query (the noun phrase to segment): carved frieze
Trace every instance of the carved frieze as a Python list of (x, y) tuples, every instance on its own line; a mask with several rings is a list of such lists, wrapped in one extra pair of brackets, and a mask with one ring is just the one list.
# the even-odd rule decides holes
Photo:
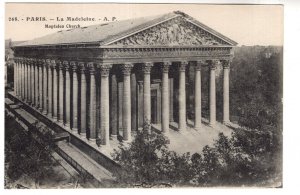
[(138, 48), (140, 49), (134, 48), (118, 48), (113, 49), (106, 49), (105, 48), (103, 57), (104, 59), (115, 58), (113, 59), (120, 58), (129, 58), (133, 57), (144, 58), (167, 57), (177, 57), (181, 56), (192, 57), (198, 56), (199, 57), (219, 58), (220, 56), (225, 57), (230, 57), (230, 49), (228, 48)]
[(227, 43), (197, 26), (188, 21), (182, 17), (177, 17), (172, 19), (145, 30), (128, 37), (120, 40), (109, 45), (124, 46), (152, 46), (165, 45), (169, 46), (186, 45), (194, 46), (195, 45), (226, 45)]

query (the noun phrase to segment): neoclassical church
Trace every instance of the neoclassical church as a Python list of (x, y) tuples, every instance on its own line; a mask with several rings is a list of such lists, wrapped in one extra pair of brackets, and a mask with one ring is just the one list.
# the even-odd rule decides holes
[(209, 67), (209, 125), (214, 126), (216, 122), (216, 66), (221, 66), (223, 73), (223, 123), (229, 123), (229, 73), (230, 63), (233, 56), (233, 48), (237, 43), (182, 12), (177, 11), (167, 14), (120, 21), (61, 31), (22, 43), (14, 47), (14, 84), (15, 96), (28, 104), (37, 111), (59, 124), (68, 130), (92, 142), (99, 140), (101, 145), (108, 145), (115, 136), (125, 142), (131, 140), (132, 132), (142, 128), (145, 121), (158, 125), (158, 130), (167, 136), (170, 130), (169, 125), (176, 118), (179, 133), (187, 130), (187, 103), (186, 75), (188, 67), (194, 67), (194, 115), (193, 122), (196, 130), (201, 128), (201, 111), (202, 107), (201, 98), (201, 67)]

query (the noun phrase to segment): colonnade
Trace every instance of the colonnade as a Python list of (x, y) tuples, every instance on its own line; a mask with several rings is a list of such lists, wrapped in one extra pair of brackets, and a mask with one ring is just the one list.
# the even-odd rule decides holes
[[(100, 138), (102, 145), (109, 145), (110, 136), (116, 136), (116, 130), (112, 130), (110, 135), (110, 98), (109, 93), (110, 71), (113, 65), (112, 63), (103, 63), (72, 61), (66, 61), (45, 59), (15, 58), (15, 92), (18, 97), (45, 115), (69, 129), (77, 133), (93, 142)], [(192, 63), (187, 61), (177, 62), (179, 74), (178, 123), (178, 130), (182, 132), (186, 131), (187, 122), (186, 97), (186, 68), (189, 64), (195, 66), (195, 116), (194, 125), (195, 129), (201, 129), (201, 67), (208, 63), (204, 60), (200, 60)], [(209, 125), (214, 126), (216, 122), (216, 74), (215, 72), (217, 64), (221, 62), (223, 66), (223, 123), (229, 123), (229, 73), (230, 61), (209, 60), (208, 62), (210, 70), (209, 97)], [(119, 64), (123, 77), (122, 111), (123, 141), (131, 141), (131, 69), (138, 64), (132, 63)], [(169, 131), (169, 71), (173, 64), (171, 61), (160, 62), (162, 72), (161, 76), (162, 112), (162, 122), (161, 129), (164, 134), (168, 135)], [(142, 63), (143, 81), (143, 109), (144, 121), (151, 121), (151, 69), (155, 63), (152, 62)], [(97, 129), (96, 93), (97, 71), (100, 71), (100, 122), (99, 129)], [(87, 109), (87, 99), (89, 97), (89, 106)]]

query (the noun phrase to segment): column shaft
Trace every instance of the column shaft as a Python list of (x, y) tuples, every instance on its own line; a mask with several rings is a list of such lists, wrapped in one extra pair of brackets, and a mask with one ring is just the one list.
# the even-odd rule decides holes
[(72, 121), (72, 130), (76, 132), (78, 131), (78, 84), (77, 69), (76, 63), (72, 62), (71, 63), (71, 64), (73, 72), (73, 84), (72, 88), (73, 92), (73, 97), (72, 95), (73, 101), (72, 100), (73, 105), (72, 114), (73, 114)]
[(101, 96), (100, 103), (101, 123), (101, 138), (102, 136), (101, 143), (104, 145), (109, 145), (109, 77), (109, 70), (111, 67), (111, 65), (109, 64), (101, 64), (100, 68), (101, 70)]
[(59, 67), (59, 83), (58, 88), (59, 86), (59, 92), (58, 97), (59, 95), (58, 106), (59, 104), (58, 113), (58, 121), (62, 123), (64, 123), (64, 100), (63, 96), (64, 91), (63, 87), (64, 89), (64, 82), (63, 71), (63, 67), (62, 63)]
[(93, 63), (89, 63), (88, 65), (90, 69), (90, 140), (92, 141), (96, 140), (97, 136), (96, 127), (96, 89), (95, 74), (94, 65)]
[(216, 90), (215, 75), (216, 63), (218, 62), (213, 61), (210, 67), (210, 102), (209, 106), (210, 110), (210, 123), (209, 121), (210, 126), (214, 126), (216, 122)]
[(195, 67), (195, 93), (194, 97), (195, 105), (195, 118), (194, 125), (195, 129), (199, 130), (201, 127), (201, 120), (202, 116), (201, 111), (202, 108), (201, 103), (201, 66), (203, 62), (202, 61), (198, 61)]
[(52, 100), (53, 102), (52, 91), (52, 83), (53, 79), (52, 70), (52, 65), (50, 61), (50, 60), (47, 61), (48, 65), (48, 109), (47, 107), (48, 112), (48, 116), (50, 117), (54, 116), (53, 115), (52, 116), (53, 110), (52, 108), (53, 104)]
[(143, 67), (144, 77), (144, 83), (143, 81), (144, 87), (143, 86), (144, 92), (144, 98), (143, 96), (144, 102), (143, 100), (144, 106), (144, 123), (147, 122), (150, 124), (151, 124), (151, 79), (150, 77), (151, 73), (151, 69), (153, 65), (154, 64), (150, 62), (146, 62)]
[(47, 66), (46, 61), (43, 68), (43, 114), (45, 114), (46, 116), (47, 112), (47, 98), (48, 100), (47, 95)]
[(17, 68), (16, 65), (17, 67), (16, 62), (13, 63), (14, 73), (14, 90), (15, 96), (17, 94), (16, 89), (17, 89), (16, 85), (17, 87), (16, 82), (16, 76), (17, 78), (16, 74), (17, 70), (16, 72)]
[(123, 140), (126, 141), (131, 141), (131, 97), (130, 78), (130, 73), (133, 66), (133, 64), (129, 63), (127, 63), (123, 65), (123, 110), (122, 115), (123, 123)]
[(117, 136), (118, 120), (118, 90), (116, 74), (113, 74), (111, 77), (111, 111), (111, 116), (110, 114), (111, 120), (111, 135), (112, 137), (116, 137)]
[(223, 73), (223, 122), (224, 124), (228, 124), (230, 122), (229, 115), (229, 62), (224, 62), (226, 63), (228, 63), (223, 66), (224, 75)]
[(188, 63), (188, 62), (183, 61), (185, 62), (181, 62), (179, 69), (179, 122), (178, 127), (179, 131), (185, 131), (186, 129), (186, 75), (185, 70), (186, 72), (186, 67)]
[(170, 133), (169, 132), (169, 78), (168, 74), (169, 70), (169, 66), (172, 64), (169, 62), (164, 62), (162, 69), (163, 70), (162, 73), (162, 131), (166, 134)]
[(34, 89), (35, 93), (35, 107), (38, 108), (39, 97), (38, 92), (39, 94), (38, 89), (38, 67), (39, 65), (37, 61), (35, 61), (34, 66), (34, 70), (35, 78), (34, 76), (35, 84), (35, 91)]
[(79, 63), (81, 70), (81, 88), (80, 101), (81, 99), (80, 106), (80, 135), (84, 137), (86, 136), (86, 130), (87, 124), (86, 117), (87, 111), (86, 106), (86, 98), (87, 88), (86, 77), (84, 63)]
[(28, 93), (28, 85), (27, 78), (28, 80), (27, 69), (27, 58), (26, 61), (24, 63), (24, 98), (26, 103), (28, 100), (28, 95), (27, 97)]
[(34, 64), (32, 59), (31, 61), (31, 98), (32, 106), (36, 105), (35, 104), (35, 82), (34, 77), (35, 79)]
[(51, 62), (53, 66), (53, 119), (56, 120), (58, 119), (58, 82), (59, 78), (57, 72), (57, 65), (59, 62), (56, 64), (56, 61), (52, 60), (54, 61), (51, 61)]
[(40, 111), (43, 111), (43, 62), (40, 63), (39, 72), (39, 84), (38, 82), (39, 88), (39, 107)]
[(65, 110), (66, 108), (65, 113), (66, 117), (65, 119), (65, 123), (67, 127), (70, 127), (70, 122), (71, 108), (70, 110), (71, 104), (71, 99), (72, 99), (70, 91), (71, 87), (70, 82), (70, 71), (69, 64), (64, 65), (66, 66), (66, 82), (65, 80), (66, 84), (65, 89), (66, 93), (65, 98)]
[(31, 62), (32, 61), (28, 60), (28, 76), (29, 74), (28, 79), (28, 96), (30, 104), (32, 104), (33, 100), (32, 102), (32, 85), (31, 78), (32, 80), (31, 67)]

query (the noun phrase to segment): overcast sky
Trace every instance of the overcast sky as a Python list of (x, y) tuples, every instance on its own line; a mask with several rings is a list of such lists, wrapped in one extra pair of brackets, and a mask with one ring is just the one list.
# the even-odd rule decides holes
[[(45, 24), (59, 24), (63, 25), (70, 24), (80, 24), (81, 27), (95, 24), (102, 23), (104, 18), (110, 19), (114, 17), (118, 20), (122, 20), (131, 18), (162, 14), (177, 10), (182, 11), (237, 42), (240, 45), (283, 45), (283, 6), (279, 5), (210, 5), (188, 4), (19, 4), (11, 4), (6, 4), (5, 23), (5, 39), (11, 38), (13, 41), (28, 40), (32, 39), (61, 30), (67, 30), (66, 28), (62, 29), (49, 29), (45, 28)], [(60, 22), (56, 21), (57, 17), (87, 17), (96, 18), (95, 22)], [(27, 17), (46, 17), (47, 21), (26, 21)], [(9, 21), (9, 17), (17, 17), (20, 21)], [(50, 22), (50, 18), (56, 19)]]

